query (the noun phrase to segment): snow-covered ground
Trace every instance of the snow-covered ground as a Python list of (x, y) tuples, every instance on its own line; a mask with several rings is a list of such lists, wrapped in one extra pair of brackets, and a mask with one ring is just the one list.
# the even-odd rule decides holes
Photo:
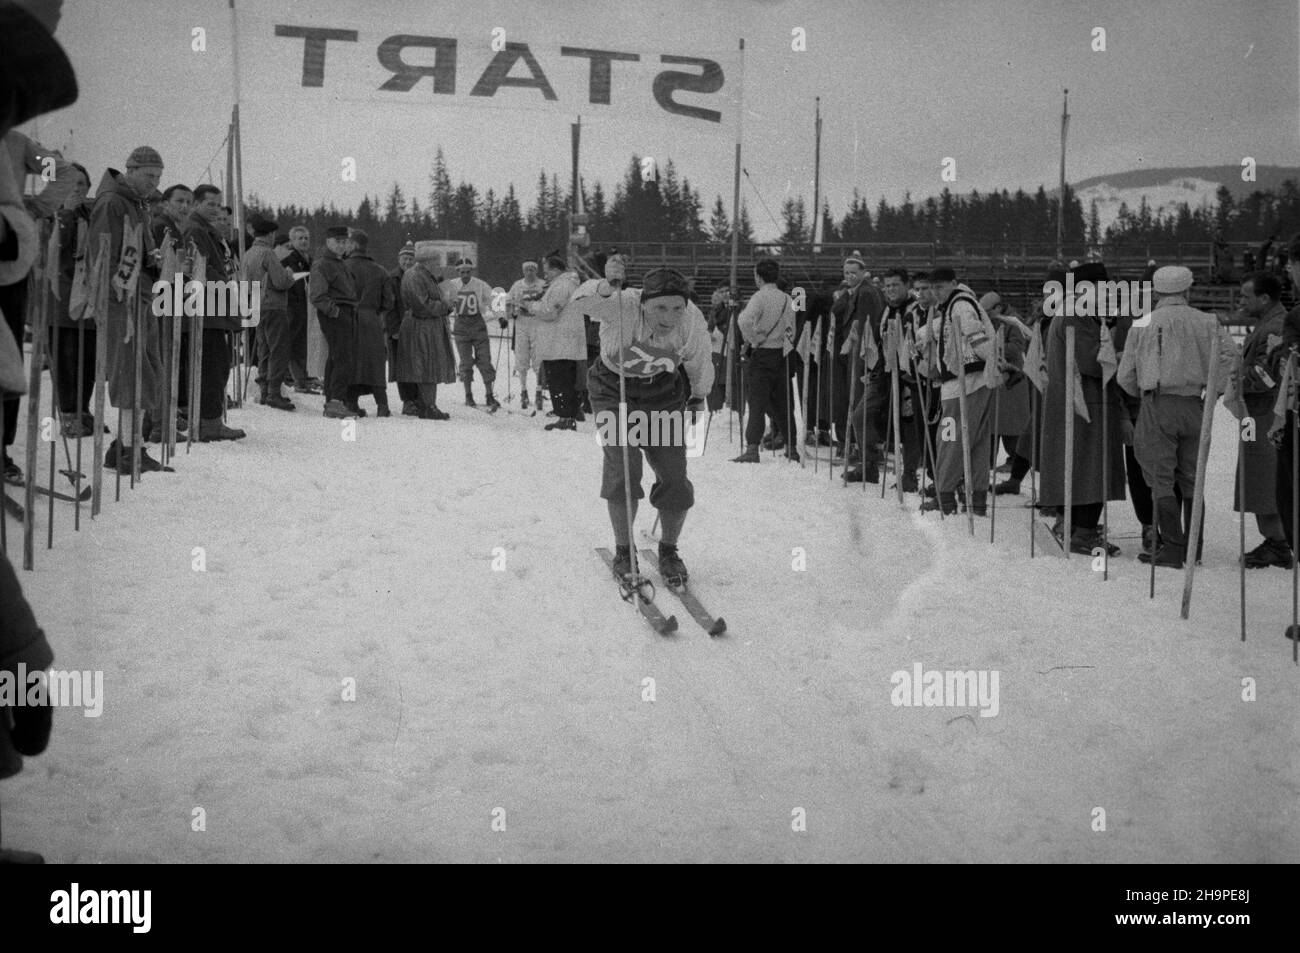
[[(36, 572), (19, 574), (63, 668), (104, 671), (103, 716), (59, 711), (50, 749), (1, 789), (6, 845), (42, 850), (51, 861), (1300, 861), (1300, 675), (1282, 631), (1290, 616), (1290, 574), (1276, 569), (1249, 573), (1249, 641), (1239, 642), (1231, 418), (1220, 412), (1211, 462), (1206, 553), (1188, 623), (1178, 619), (1182, 575), (1161, 571), (1154, 601), (1130, 538), (1105, 583), (1085, 559), (1027, 555), (1028, 514), (1017, 501), (999, 500), (996, 545), (983, 518), (971, 540), (964, 521), (900, 509), (895, 500), (780, 461), (733, 466), (726, 418), (715, 419), (706, 456), (690, 464), (698, 500), (681, 543), (697, 592), (731, 629), (712, 641), (666, 592), (660, 602), (682, 621), (677, 636), (657, 637), (619, 596), (592, 547), (612, 544), (599, 488), (600, 456), (589, 422), (580, 433), (543, 433), (544, 418), (465, 409), (456, 386), (441, 388), (450, 422), (365, 418), (346, 442), (340, 422), (320, 417), (321, 398), (297, 396), (293, 415), (253, 405), (230, 415), (250, 436), (234, 444), (202, 445), (121, 498), (75, 536), (70, 505), (58, 503), (56, 549), (46, 552), (41, 511)], [(894, 706), (891, 675), (922, 668), (998, 672), (998, 709)], [(1113, 533), (1138, 531), (1124, 503), (1111, 508)], [(1243, 701), (1245, 678), (1253, 679), (1258, 700)], [(193, 831), (195, 808), (203, 808), (207, 830)]]

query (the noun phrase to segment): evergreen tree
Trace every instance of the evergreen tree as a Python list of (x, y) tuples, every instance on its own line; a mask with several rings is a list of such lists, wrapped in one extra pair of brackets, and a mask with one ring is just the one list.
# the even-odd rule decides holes
[(433, 229), (445, 239), (451, 238), (451, 213), (453, 198), (453, 191), (442, 148), (439, 146), (436, 151), (433, 171), (430, 177), (430, 191), (427, 207), (432, 215)]
[(720, 193), (716, 198), (710, 217), (709, 226), (708, 241), (722, 243), (730, 242), (731, 232), (730, 222)]
[(755, 242), (755, 238), (746, 205), (742, 198), (737, 227), (738, 240), (740, 244), (751, 245)]
[(809, 238), (806, 208), (803, 198), (787, 197), (783, 203), (782, 208), (783, 231), (778, 239), (781, 243), (788, 245), (797, 245), (806, 244)]

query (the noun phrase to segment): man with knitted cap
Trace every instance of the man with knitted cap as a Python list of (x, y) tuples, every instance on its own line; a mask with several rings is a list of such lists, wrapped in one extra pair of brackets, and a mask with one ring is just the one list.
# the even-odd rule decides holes
[[(588, 376), (590, 400), (599, 430), (613, 439), (604, 440), (601, 497), (606, 500), (615, 539), (614, 575), (621, 579), (631, 571), (631, 525), (635, 519), (637, 502), (644, 495), (641, 486), (643, 453), (657, 477), (650, 491), (650, 504), (659, 511), (662, 533), (658, 556), (661, 575), (671, 586), (684, 585), (689, 577), (676, 547), (688, 511), (694, 503), (694, 489), (688, 477), (685, 441), (665, 446), (627, 446), (632, 509), (628, 510), (620, 427), (601, 428), (601, 421), (618, 420), (621, 375), (626, 391), (627, 417), (672, 412), (689, 415), (704, 410), (714, 377), (710, 339), (705, 318), (688, 299), (687, 279), (674, 269), (658, 268), (646, 274), (640, 293), (624, 289), (625, 267), (621, 256), (612, 256), (606, 264), (606, 279), (597, 292), (606, 302), (588, 312), (600, 324), (600, 359), (593, 363)], [(679, 369), (684, 369), (690, 394)]]
[[(101, 236), (107, 236), (110, 280), (106, 313), (94, 314), (98, 332), (107, 335), (108, 400), (126, 415), (115, 440), (106, 453), (104, 465), (124, 473), (131, 469), (131, 453), (137, 428), (129, 422), (135, 394), (134, 329), (144, 350), (138, 397), (144, 416), (158, 421), (162, 394), (162, 367), (159, 340), (159, 322), (151, 310), (151, 283), (143, 266), (152, 261), (154, 246), (149, 226), (148, 197), (157, 189), (164, 163), (155, 149), (141, 145), (127, 159), (125, 173), (109, 168), (101, 180), (89, 219), (87, 249), (96, 256)], [(141, 443), (141, 472), (166, 469), (146, 452)], [(124, 237), (125, 229), (139, 227), (139, 242), (127, 243)], [(147, 430), (142, 421), (139, 429), (142, 439)], [(138, 305), (132, 308), (133, 295)], [(91, 301), (91, 310), (99, 303)]]
[[(1186, 535), (1190, 525), (1204, 398), (1216, 401), (1226, 388), (1236, 363), (1237, 347), (1214, 315), (1190, 307), (1187, 294), (1194, 280), (1191, 271), (1182, 266), (1166, 266), (1156, 271), (1151, 281), (1157, 302), (1151, 313), (1133, 322), (1118, 369), (1118, 385), (1142, 401), (1133, 439), (1134, 451), (1154, 499), (1158, 543), (1154, 556), (1155, 566), (1182, 569), (1186, 555)], [(1205, 394), (1211, 360), (1219, 360), (1214, 394)], [(1174, 496), (1175, 485), (1182, 490), (1183, 506)], [(1150, 561), (1145, 552), (1138, 558)]]

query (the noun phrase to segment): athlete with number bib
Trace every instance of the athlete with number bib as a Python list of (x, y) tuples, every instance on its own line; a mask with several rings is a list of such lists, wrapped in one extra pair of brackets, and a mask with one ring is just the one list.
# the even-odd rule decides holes
[(465, 387), (466, 406), (477, 406), (472, 393), (473, 370), (476, 365), (485, 386), (487, 410), (495, 412), (500, 406), (492, 391), (495, 376), (485, 316), (491, 309), (492, 289), (484, 280), (473, 276), (473, 262), (468, 259), (461, 259), (457, 266), (458, 277), (443, 283), (444, 296), (455, 317), (452, 335), (457, 350), (460, 369), (460, 377)]
[[(668, 411), (683, 413), (686, 418), (703, 411), (714, 380), (709, 332), (703, 314), (689, 301), (686, 279), (676, 270), (658, 268), (645, 275), (642, 290), (624, 289), (625, 265), (616, 255), (606, 263), (606, 279), (597, 290), (603, 301), (589, 313), (600, 325), (600, 357), (589, 370), (588, 381), (591, 405), (598, 420), (619, 414), (621, 369), (626, 394), (628, 420), (634, 415)], [(688, 575), (676, 546), (687, 512), (694, 505), (694, 488), (687, 476), (687, 449), (685, 441), (669, 446), (627, 446), (629, 479), (625, 485), (622, 437), (604, 440), (601, 497), (606, 500), (615, 539), (614, 574), (621, 579), (631, 571), (631, 529), (641, 491), (642, 453), (657, 477), (649, 493), (650, 504), (659, 511), (663, 533), (659, 547), (659, 570), (669, 585), (685, 585)]]

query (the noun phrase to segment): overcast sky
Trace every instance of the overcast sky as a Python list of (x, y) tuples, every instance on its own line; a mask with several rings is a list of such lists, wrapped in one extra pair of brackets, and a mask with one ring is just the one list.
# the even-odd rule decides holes
[[(730, 205), (737, 94), (741, 86), (736, 41), (744, 36), (744, 165), (774, 214), (789, 192), (812, 198), (814, 96), (822, 96), (822, 187), (836, 216), (842, 214), (855, 186), (874, 202), (938, 193), (943, 158), (956, 159), (955, 191), (1055, 187), (1062, 88), (1070, 88), (1069, 180), (1144, 167), (1230, 163), (1294, 164), (1300, 156), (1300, 70), (1297, 4), (1292, 2), (996, 2), (766, 2), (730, 0), (436, 4), (407, 0), (240, 0), (238, 19), (245, 190), (277, 203), (354, 205), (365, 194), (386, 194), (395, 180), (425, 203), (434, 148), (441, 143), (453, 177), (502, 192), (513, 181), (526, 208), (539, 168), (569, 176), (569, 121), (583, 115), (583, 179), (613, 188), (633, 152), (675, 162), (711, 204), (717, 193)], [(225, 168), (223, 142), (233, 96), (230, 15), (226, 0), (67, 0), (58, 33), (79, 75), (79, 103), (38, 120), (39, 139), (89, 167), (94, 179), (142, 143), (158, 148), (166, 164), (162, 183), (216, 180)], [(391, 75), (377, 60), (381, 41), (398, 34), (456, 38), (455, 94), (435, 94), (429, 77), (407, 93), (376, 90)], [(714, 58), (724, 66), (725, 86), (715, 94), (678, 94), (679, 102), (724, 112), (722, 123), (670, 115), (655, 103), (651, 87), (658, 72), (694, 68), (660, 64), (661, 54)], [(502, 87), (492, 98), (469, 95), (493, 54), (489, 46), (495, 26), (511, 41), (527, 43), (558, 98), (548, 103), (537, 89)], [(275, 36), (276, 24), (356, 30), (357, 42), (328, 42), (322, 87), (302, 88), (304, 40)], [(560, 56), (561, 45), (640, 54), (640, 62), (614, 62), (610, 106), (588, 103), (588, 59)], [(741, 191), (761, 236), (774, 228), (748, 181)], [(432, 64), (433, 49), (408, 48), (406, 62)], [(342, 158), (357, 160), (357, 182), (342, 181)], [(206, 30), (206, 53), (191, 50), (194, 28)], [(794, 28), (806, 30), (806, 51), (791, 50)], [(1093, 52), (1093, 30), (1104, 28), (1106, 51)], [(528, 75), (520, 62), (510, 76)]]

